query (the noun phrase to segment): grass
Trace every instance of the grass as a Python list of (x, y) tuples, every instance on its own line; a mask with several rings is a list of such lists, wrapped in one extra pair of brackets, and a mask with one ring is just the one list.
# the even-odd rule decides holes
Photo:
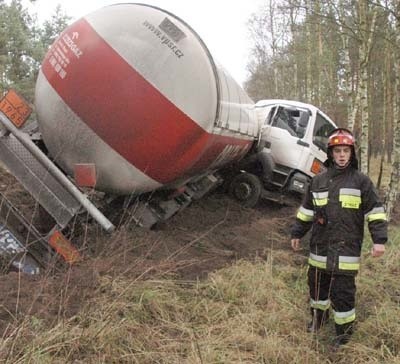
[(20, 323), (13, 334), (0, 341), (1, 363), (194, 363), (400, 363), (400, 289), (398, 284), (400, 235), (400, 228), (392, 227), (391, 238), (385, 258), (373, 259), (365, 251), (363, 268), (358, 278), (357, 308), (358, 318), (357, 329), (350, 344), (338, 353), (330, 353), (329, 346), (333, 333), (333, 322), (329, 323), (316, 337), (304, 333), (308, 317), (308, 305), (306, 293), (306, 266), (295, 264), (293, 256), (289, 251), (271, 250), (266, 258), (253, 261), (242, 261), (213, 273), (204, 281), (183, 282), (171, 279), (128, 280), (122, 276), (116, 277), (105, 275), (100, 278), (97, 294), (80, 309), (77, 315), (50, 326), (38, 317), (26, 316)]

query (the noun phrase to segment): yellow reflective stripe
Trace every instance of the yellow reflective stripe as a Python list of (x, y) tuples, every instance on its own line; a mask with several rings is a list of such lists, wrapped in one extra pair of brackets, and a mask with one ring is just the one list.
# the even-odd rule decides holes
[(308, 261), (308, 263), (312, 266), (323, 269), (326, 269), (326, 263), (319, 262), (315, 260), (314, 260), (311, 258), (309, 258)]
[(296, 217), (302, 221), (307, 222), (308, 222), (312, 221), (314, 216), (314, 212), (313, 210), (305, 209), (304, 207), (300, 207), (296, 216)]
[(339, 269), (342, 270), (352, 270), (356, 271), (359, 270), (360, 266), (360, 263), (355, 263), (339, 262)]
[(359, 270), (360, 266), (360, 257), (348, 256), (339, 256), (339, 261), (338, 268), (341, 270), (351, 270), (355, 271)]
[(385, 220), (386, 222), (387, 218), (386, 213), (378, 213), (374, 214), (369, 214), (367, 217), (367, 221), (370, 222), (378, 220)]
[(326, 265), (327, 257), (325, 256), (319, 256), (315, 254), (311, 253), (308, 260), (308, 263), (312, 266), (323, 269), (326, 269), (327, 263)]
[[(339, 270), (350, 270), (355, 271), (359, 270), (360, 266), (360, 257), (344, 256), (339, 256), (339, 260), (338, 265)], [(312, 266), (322, 269), (326, 269), (327, 267), (327, 257), (325, 256), (315, 255), (317, 254), (310, 253), (310, 255), (308, 259), (308, 263)]]
[(299, 211), (298, 212), (296, 216), (298, 219), (305, 222), (309, 222), (313, 220), (313, 217), (308, 216)]
[(342, 202), (357, 203), (361, 203), (361, 198), (360, 196), (344, 195), (340, 195), (339, 197), (339, 201)]
[(311, 308), (319, 309), (323, 311), (326, 311), (330, 306), (330, 300), (320, 300), (316, 301), (312, 299), (310, 299), (310, 304)]
[(322, 206), (327, 205), (328, 201), (328, 191), (324, 192), (312, 192), (313, 198), (313, 204), (316, 206)]
[(328, 196), (328, 191), (325, 191), (321, 192), (312, 192), (313, 197), (317, 199), (321, 199), (329, 197)]
[(314, 205), (319, 207), (322, 206), (327, 205), (328, 203), (328, 198), (324, 198), (322, 199), (313, 199), (313, 201)]
[(372, 209), (365, 215), (365, 219), (369, 222), (371, 222), (377, 220), (382, 220), (386, 221), (387, 219), (387, 217), (383, 206), (379, 206), (381, 207), (376, 207)]
[(334, 320), (336, 324), (341, 325), (349, 323), (355, 321), (356, 318), (355, 309), (352, 309), (352, 310), (345, 312), (339, 312), (333, 311), (334, 315)]
[(361, 198), (360, 196), (348, 195), (341, 195), (339, 196), (339, 200), (342, 204), (342, 207), (345, 208), (349, 208), (358, 209), (361, 203)]
[(361, 190), (357, 189), (347, 188), (341, 188), (339, 192), (339, 200), (341, 203), (342, 208), (344, 208), (359, 209), (359, 208), (361, 204)]

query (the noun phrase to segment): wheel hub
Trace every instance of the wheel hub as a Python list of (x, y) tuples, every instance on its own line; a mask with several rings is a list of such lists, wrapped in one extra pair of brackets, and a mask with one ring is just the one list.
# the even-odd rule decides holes
[(242, 182), (236, 186), (235, 192), (236, 196), (239, 200), (245, 200), (251, 196), (251, 187), (249, 184)]

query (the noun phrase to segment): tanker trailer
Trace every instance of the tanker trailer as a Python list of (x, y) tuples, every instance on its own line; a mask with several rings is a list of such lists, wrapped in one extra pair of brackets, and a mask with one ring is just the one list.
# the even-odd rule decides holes
[(92, 183), (95, 189), (114, 195), (139, 195), (156, 190), (178, 190), (182, 192), (180, 199), (175, 192), (172, 206), (163, 201), (155, 219), (151, 216), (149, 226), (159, 218), (165, 219), (196, 196), (202, 195), (217, 180), (211, 175), (215, 170), (246, 155), (260, 132), (253, 102), (245, 92), (215, 60), (197, 33), (180, 18), (162, 9), (144, 4), (127, 3), (106, 6), (80, 19), (64, 30), (49, 50), (41, 66), (36, 85), (35, 104), (39, 127), (50, 156), (68, 176), (82, 175), (83, 167), (91, 166)]
[(215, 171), (244, 157), (254, 145), (259, 129), (254, 103), (226, 71), (214, 60), (203, 41), (191, 27), (173, 14), (153, 6), (129, 3), (107, 6), (80, 19), (67, 28), (52, 45), (45, 57), (38, 76), (35, 94), (35, 110), (42, 140), (36, 140), (21, 124), (29, 117), (30, 107), (12, 90), (0, 100), (0, 160), (53, 219), (51, 228), (47, 231), (37, 230), (29, 219), (1, 194), (0, 229), (6, 239), (0, 248), (15, 256), (16, 267), (26, 266), (31, 273), (37, 269), (28, 260), (19, 258), (30, 256), (43, 267), (52, 261), (54, 250), (70, 264), (78, 259), (80, 255), (63, 235), (75, 216), (85, 211), (107, 231), (115, 229), (113, 224), (88, 197), (88, 187), (101, 191), (106, 196), (125, 196), (127, 202), (134, 195), (136, 223), (148, 227), (170, 216), (204, 194), (220, 181)]

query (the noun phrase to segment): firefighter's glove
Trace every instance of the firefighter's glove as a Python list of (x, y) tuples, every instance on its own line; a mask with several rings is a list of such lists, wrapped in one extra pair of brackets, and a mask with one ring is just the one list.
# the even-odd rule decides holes
[(325, 208), (317, 208), (315, 212), (315, 221), (317, 224), (322, 226), (326, 226), (328, 222), (328, 219)]

